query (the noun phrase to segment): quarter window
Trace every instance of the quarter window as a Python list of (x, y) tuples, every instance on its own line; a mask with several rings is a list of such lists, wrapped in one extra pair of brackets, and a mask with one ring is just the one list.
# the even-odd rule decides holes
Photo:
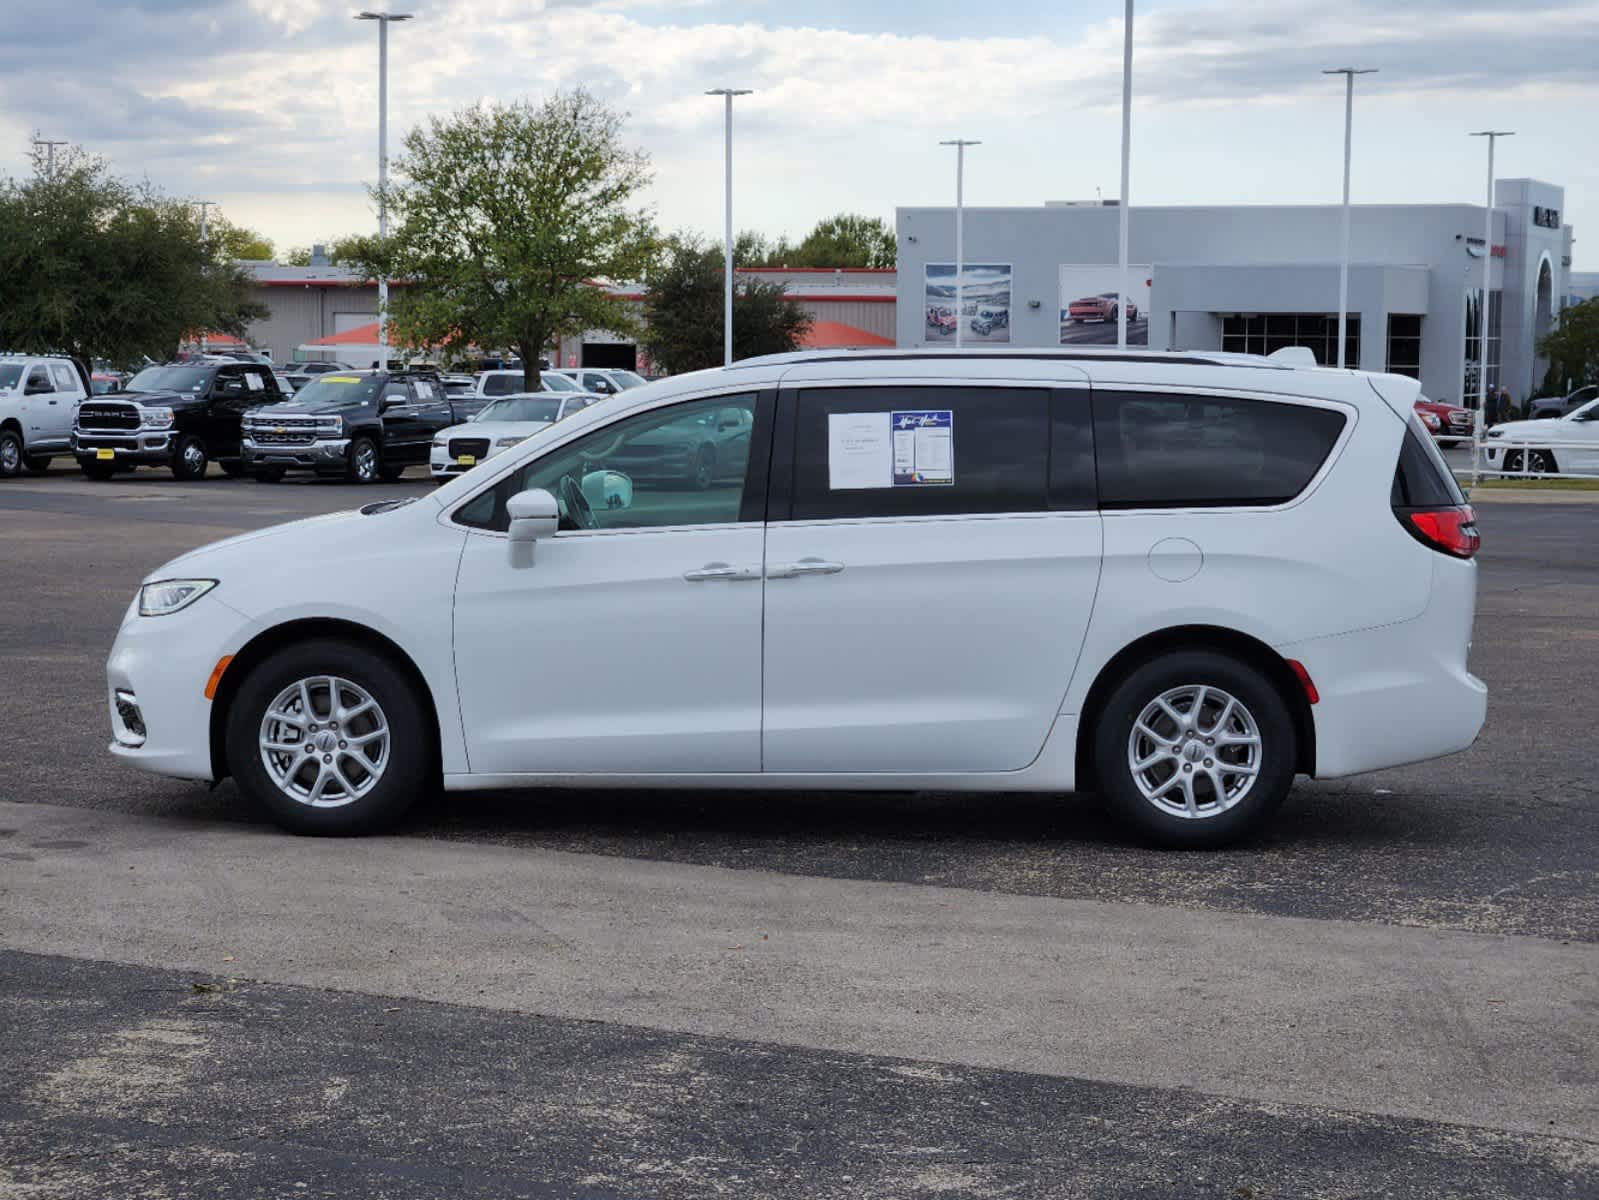
[[(1050, 427), (1050, 395), (1047, 390), (982, 387), (886, 387), (811, 389), (798, 393), (792, 516), (796, 520), (919, 516), (1046, 510)], [(894, 459), (894, 454), (920, 454), (922, 444), (933, 457), (930, 472), (915, 471), (916, 459)], [(930, 433), (920, 445), (907, 421), (926, 422)], [(872, 457), (882, 460), (877, 483), (867, 477)], [(849, 453), (856, 463), (847, 468), (832, 459)], [(858, 433), (847, 428), (851, 418), (857, 418)]]
[(1175, 394), (1095, 392), (1093, 397), (1093, 419), (1101, 507), (1111, 509), (1259, 505), (1283, 503), (1298, 495), (1321, 468), (1346, 422), (1339, 411), (1299, 404), (1250, 399)]
[(583, 527), (575, 508), (586, 505), (598, 530), (737, 523), (748, 473), (757, 396), (745, 394), (693, 401), (635, 415), (602, 427), (535, 459), (458, 509), (455, 518), (461, 525), (499, 532), (508, 529), (507, 502), (519, 492), (541, 488), (555, 496), (560, 507), (562, 529), (575, 530)]

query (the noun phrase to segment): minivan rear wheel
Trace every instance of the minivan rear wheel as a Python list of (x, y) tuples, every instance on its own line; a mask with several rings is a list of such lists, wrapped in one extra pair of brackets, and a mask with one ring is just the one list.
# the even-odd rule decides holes
[(1099, 714), (1094, 735), (1094, 763), (1100, 790), (1118, 817), (1154, 843), (1173, 848), (1211, 848), (1233, 843), (1257, 833), (1285, 798), (1294, 778), (1297, 750), (1294, 720), (1280, 692), (1258, 669), (1228, 655), (1198, 649), (1172, 652), (1138, 666), (1114, 688)]
[(412, 682), (387, 658), (361, 645), (317, 638), (281, 649), (256, 666), (242, 683), (227, 716), (226, 752), (229, 768), (242, 792), (281, 827), (300, 834), (345, 835), (373, 832), (393, 824), (418, 797), (432, 773), (434, 738)]

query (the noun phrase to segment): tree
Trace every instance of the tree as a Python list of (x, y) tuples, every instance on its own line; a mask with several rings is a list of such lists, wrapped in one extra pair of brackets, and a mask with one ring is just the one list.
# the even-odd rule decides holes
[(387, 198), (394, 229), (386, 243), (361, 238), (349, 249), (355, 263), (371, 279), (381, 272), (406, 279), (407, 287), (391, 302), (389, 319), (395, 340), (459, 351), (469, 345), (515, 348), (524, 362), (524, 387), (539, 386), (539, 354), (558, 337), (597, 327), (631, 334), (637, 324), (627, 304), (601, 285), (644, 278), (659, 249), (652, 220), (633, 204), (650, 179), (647, 156), (619, 145), (623, 117), (583, 91), (560, 93), (538, 106), (480, 104), (407, 133)]
[[(673, 373), (719, 366), (723, 362), (724, 276), (723, 250), (688, 234), (670, 240), (666, 264), (649, 278), (645, 304), (647, 327), (642, 339), (653, 360)], [(735, 359), (795, 350), (810, 326), (811, 319), (798, 304), (788, 299), (782, 284), (740, 277), (735, 284), (733, 322)]]
[(1539, 340), (1537, 348), (1539, 354), (1547, 358), (1550, 364), (1545, 380), (1545, 390), (1559, 395), (1587, 383), (1599, 382), (1599, 296), (1566, 308), (1561, 312), (1558, 327)]
[[(356, 235), (349, 235), (344, 237), (326, 240), (319, 243), (325, 247), (325, 253), (330, 263), (337, 265), (354, 265), (357, 251), (362, 247), (362, 239)], [(279, 261), (284, 265), (305, 267), (311, 265), (312, 251), (311, 246), (294, 246), (285, 251)]]
[(794, 255), (788, 260), (789, 265), (815, 267), (894, 267), (897, 260), (897, 239), (894, 231), (883, 219), (854, 214), (843, 213), (821, 220), (801, 241)]
[(219, 240), (223, 257), (230, 261), (244, 260), (253, 261), (272, 260), (274, 253), (274, 247), (271, 241), (255, 231), (228, 223), (220, 219), (211, 223), (208, 229), (208, 237)]
[(249, 320), (266, 316), (266, 308), (253, 300), (249, 274), (226, 259), (219, 239), (200, 240), (198, 216), (192, 205), (164, 197), (147, 184), (136, 188), (111, 176), (102, 161), (74, 147), (57, 153), (53, 172), (45, 173), (43, 156), (36, 150), (33, 176), (0, 180), (0, 345), (21, 352), (65, 352), (84, 359), (103, 357), (119, 363), (172, 356), (188, 334), (212, 329), (243, 337)]

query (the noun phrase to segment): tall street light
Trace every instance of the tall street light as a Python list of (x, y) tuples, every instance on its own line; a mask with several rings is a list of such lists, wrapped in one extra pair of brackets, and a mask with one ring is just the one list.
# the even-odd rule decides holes
[(967, 146), (981, 145), (980, 140), (952, 139), (938, 143), (947, 146), (956, 146), (957, 152), (955, 231), (956, 254), (955, 273), (955, 348), (962, 347), (964, 318), (963, 311), (964, 248), (963, 241), (964, 208), (963, 199), (964, 152)]
[(1119, 349), (1126, 349), (1127, 327), (1129, 232), (1130, 121), (1134, 0), (1126, 0), (1124, 23), (1124, 57), (1123, 68), (1121, 171), (1119, 210), (1119, 284), (1120, 298), (1117, 307), (1117, 344)]
[[(197, 201), (196, 203), (200, 211), (199, 236), (203, 251), (208, 244), (208, 225), (207, 220), (209, 207), (217, 206), (217, 202), (207, 201)], [(203, 356), (208, 350), (208, 330), (202, 329), (200, 335), (200, 351)]]
[(1323, 74), (1340, 74), (1346, 77), (1346, 119), (1345, 123), (1342, 213), (1337, 346), (1337, 367), (1346, 367), (1346, 341), (1350, 244), (1350, 178), (1352, 135), (1352, 104), (1354, 79), (1356, 75), (1375, 73), (1377, 69), (1361, 69), (1346, 67), (1324, 70)]
[(733, 247), (733, 144), (732, 137), (733, 97), (751, 94), (752, 89), (717, 88), (709, 90), (704, 94), (725, 97), (725, 223), (724, 246), (724, 367), (733, 363), (733, 304), (734, 282)]
[[(1491, 267), (1493, 255), (1494, 159), (1496, 138), (1514, 135), (1514, 131), (1475, 131), (1468, 136), (1487, 138), (1488, 147), (1485, 213), (1485, 228), (1482, 259), (1483, 263), (1482, 299), (1479, 308), (1478, 406), (1473, 426), (1473, 448), (1472, 481), (1474, 487), (1479, 480), (1482, 444), (1487, 413), (1488, 339), (1491, 305)], [(1530, 466), (1530, 454), (1525, 465)]]
[[(412, 19), (412, 14), (365, 11), (356, 14), (356, 20), (379, 22), (379, 238), (380, 244), (386, 242), (387, 228), (386, 202), (387, 165), (387, 27), (392, 22), (401, 22)], [(387, 270), (380, 272), (379, 285), (378, 342), (380, 350), (380, 367), (388, 367), (387, 323), (388, 287)]]
[(56, 146), (64, 146), (70, 144), (64, 140), (52, 140), (35, 138), (31, 140), (31, 144), (36, 147), (42, 146), (46, 148), (47, 154), (47, 161), (46, 178), (53, 178), (54, 170), (54, 154)]

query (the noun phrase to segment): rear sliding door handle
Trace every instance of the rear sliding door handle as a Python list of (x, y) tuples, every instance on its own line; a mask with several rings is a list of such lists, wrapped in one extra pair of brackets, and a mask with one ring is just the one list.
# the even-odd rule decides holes
[(688, 581), (694, 582), (720, 580), (725, 581), (752, 581), (761, 578), (761, 572), (755, 567), (740, 567), (721, 562), (711, 562), (701, 568), (684, 571), (683, 578)]
[(812, 557), (790, 563), (773, 565), (767, 569), (767, 578), (783, 579), (814, 575), (828, 575), (840, 573), (844, 570), (844, 564)]

